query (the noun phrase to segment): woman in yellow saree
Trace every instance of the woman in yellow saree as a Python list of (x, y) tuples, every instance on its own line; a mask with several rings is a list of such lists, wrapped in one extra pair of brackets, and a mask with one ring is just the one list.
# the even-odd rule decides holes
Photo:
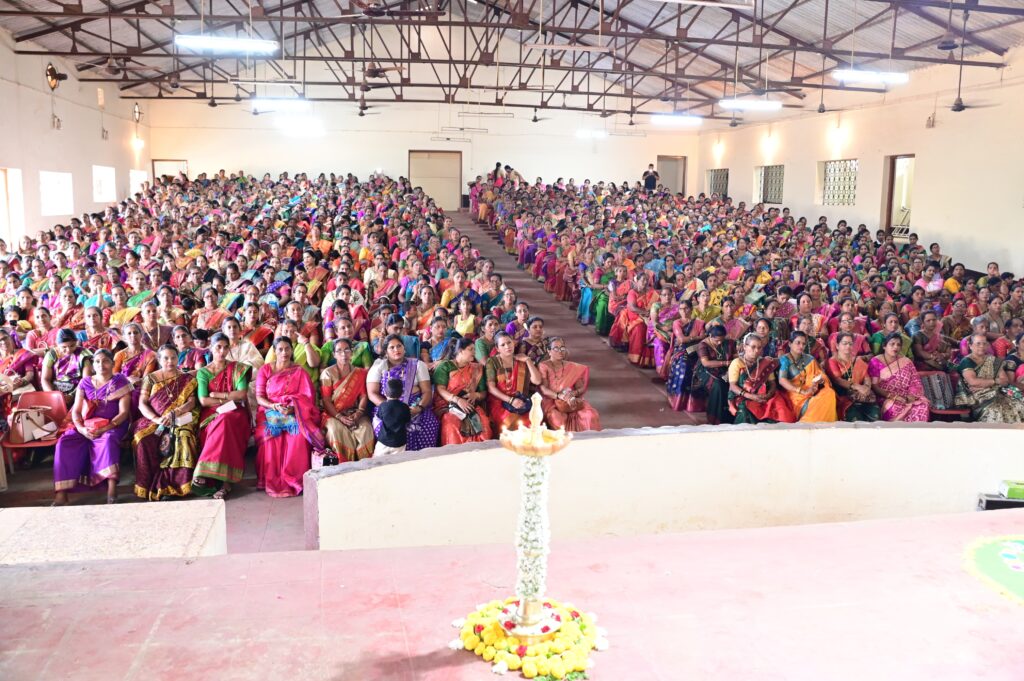
[(139, 402), (140, 417), (134, 424), (132, 441), (135, 448), (136, 475), (135, 494), (141, 498), (155, 501), (167, 496), (186, 496), (191, 492), (193, 473), (198, 455), (196, 435), (199, 411), (196, 393), (197, 383), (192, 375), (181, 371), (178, 365), (178, 352), (173, 346), (165, 345), (158, 350), (159, 371), (148, 374), (143, 380)]
[(320, 374), (320, 391), (324, 410), (324, 425), (328, 444), (341, 461), (354, 461), (372, 456), (375, 443), (373, 428), (367, 413), (368, 409), (366, 386), (367, 369), (352, 366), (353, 345), (352, 339), (341, 338), (333, 340), (333, 353), (336, 363)]
[(807, 345), (807, 335), (801, 331), (795, 331), (791, 337), (789, 352), (780, 357), (779, 382), (784, 389), (799, 422), (834, 422), (837, 418), (836, 395), (827, 376), (812, 356), (804, 352)]

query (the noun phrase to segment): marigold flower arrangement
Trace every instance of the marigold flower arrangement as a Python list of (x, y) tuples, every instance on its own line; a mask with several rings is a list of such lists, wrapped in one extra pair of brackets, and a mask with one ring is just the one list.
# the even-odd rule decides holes
[[(585, 671), (594, 664), (590, 658), (590, 650), (606, 648), (607, 644), (602, 631), (595, 626), (594, 616), (577, 610), (570, 604), (562, 604), (553, 600), (545, 600), (543, 604), (547, 616), (558, 624), (551, 640), (529, 644), (516, 638), (510, 631), (516, 627), (513, 618), (520, 600), (510, 597), (503, 602), (496, 600), (481, 606), (464, 620), (457, 620), (452, 624), (460, 629), (460, 638), (452, 642), (451, 648), (463, 648), (492, 663), (492, 671), (499, 674), (509, 671), (519, 671), (524, 678), (542, 681), (562, 680), (575, 681), (588, 678)], [(548, 633), (546, 624), (539, 632), (543, 636)]]

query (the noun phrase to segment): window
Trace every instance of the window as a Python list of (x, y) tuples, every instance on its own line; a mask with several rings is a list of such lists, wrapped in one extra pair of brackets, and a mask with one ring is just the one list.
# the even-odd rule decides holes
[(72, 173), (40, 171), (39, 177), (41, 216), (47, 217), (54, 216), (61, 216), (70, 217), (74, 212), (74, 199)]
[(709, 169), (706, 176), (707, 194), (717, 194), (720, 196), (727, 196), (728, 188), (729, 169)]
[(783, 201), (784, 165), (772, 165), (770, 166), (757, 166), (755, 172), (754, 203), (781, 204)]
[(856, 204), (856, 191), (858, 164), (856, 159), (826, 161), (821, 164), (822, 190), (822, 205), (851, 206)]
[(93, 188), (93, 201), (98, 203), (109, 202), (113, 202), (117, 200), (116, 182), (116, 173), (114, 167), (100, 166), (92, 166)]
[(149, 173), (145, 170), (137, 170), (131, 169), (129, 172), (129, 193), (133, 194), (141, 191), (142, 184), (149, 181)]

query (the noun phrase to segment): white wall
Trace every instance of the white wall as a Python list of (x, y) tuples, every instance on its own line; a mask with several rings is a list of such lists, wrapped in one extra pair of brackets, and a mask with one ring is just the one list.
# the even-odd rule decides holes
[[(759, 123), (701, 131), (697, 189), (704, 190), (707, 168), (730, 168), (729, 193), (737, 200), (752, 201), (754, 166), (781, 163), (785, 165), (784, 202), (795, 214), (812, 220), (823, 214), (829, 217), (831, 225), (843, 217), (855, 225), (862, 222), (873, 229), (880, 225), (884, 198), (883, 173), (886, 155), (916, 154), (915, 181), (911, 227), (925, 243), (940, 241), (944, 252), (980, 271), (990, 259), (997, 259), (1005, 269), (1024, 275), (1024, 249), (1019, 248), (1019, 236), (1024, 217), (1024, 135), (1024, 48), (1009, 54), (1009, 65), (1002, 70), (982, 69), (965, 71), (964, 102), (991, 105), (954, 114), (949, 109), (956, 95), (956, 67), (947, 65), (912, 72), (909, 85), (892, 89), (885, 98), (827, 93), (824, 101), (829, 108), (855, 107), (838, 113), (816, 114), (818, 100), (810, 90), (802, 116), (772, 123), (762, 117)], [(860, 161), (855, 207), (820, 206), (817, 162), (851, 158)], [(926, 119), (936, 111), (936, 127), (926, 129)]]
[[(585, 434), (551, 459), (551, 530), (555, 539), (565, 539), (905, 517), (970, 511), (979, 492), (995, 492), (1001, 480), (1024, 478), (1024, 427), (930, 423), (921, 425), (851, 424), (649, 428)], [(513, 542), (519, 500), (519, 460), (495, 443), (481, 450), (474, 446), (410, 453), (310, 472), (306, 477), (304, 499), (307, 548), (344, 549)]]
[[(612, 129), (610, 122), (597, 116), (554, 110), (539, 110), (540, 123), (530, 123), (531, 109), (509, 109), (516, 118), (459, 118), (456, 113), (464, 108), (452, 105), (394, 104), (374, 105), (367, 117), (357, 117), (357, 103), (315, 103), (312, 115), (324, 122), (324, 135), (303, 137), (299, 131), (285, 132), (276, 127), (273, 115), (252, 116), (246, 105), (210, 108), (203, 102), (155, 101), (152, 107), (152, 157), (188, 160), (190, 173), (241, 170), (253, 173), (291, 171), (322, 172), (352, 172), (363, 178), (378, 168), (391, 175), (408, 175), (408, 150), (461, 150), (464, 183), (491, 169), (497, 161), (514, 166), (531, 181), (539, 175), (550, 181), (558, 177), (599, 180), (636, 180), (658, 154), (689, 156), (695, 168), (696, 134), (652, 132), (645, 137), (610, 136), (599, 140), (578, 139), (575, 135), (578, 128)], [(486, 127), (488, 134), (439, 133), (441, 126)], [(470, 138), (468, 143), (430, 141), (436, 135)]]
[[(14, 54), (15, 45), (9, 33), (0, 30), (0, 131), (0, 168), (17, 168), (23, 172), (24, 221), (12, 225), (12, 233), (0, 235), (9, 240), (27, 232), (31, 234), (60, 222), (66, 222), (72, 215), (43, 217), (40, 210), (39, 171), (72, 172), (73, 176), (75, 214), (99, 209), (104, 206), (93, 201), (92, 165), (115, 167), (118, 198), (128, 195), (130, 169), (149, 169), (149, 132), (145, 116), (139, 128), (139, 135), (147, 145), (138, 153), (131, 144), (135, 128), (131, 115), (133, 100), (118, 98), (116, 85), (104, 84), (106, 107), (102, 114), (102, 125), (110, 132), (107, 140), (101, 139), (101, 112), (97, 103), (97, 84), (76, 82), (74, 63), (38, 56), (19, 56)], [(52, 98), (54, 113), (63, 120), (62, 130), (51, 129), (51, 94), (44, 77), (44, 69), (51, 60), (60, 72), (69, 74), (69, 79), (61, 83)], [(17, 44), (19, 49), (38, 49), (31, 42)], [(149, 108), (142, 101), (141, 106), (145, 112)]]

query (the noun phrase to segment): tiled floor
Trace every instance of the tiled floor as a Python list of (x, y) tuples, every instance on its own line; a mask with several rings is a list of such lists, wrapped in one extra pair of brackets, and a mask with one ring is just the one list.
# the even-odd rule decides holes
[[(607, 629), (611, 649), (594, 655), (593, 681), (629, 680), (862, 681), (1020, 681), (1024, 656), (1024, 609), (965, 570), (965, 550), (976, 537), (1020, 534), (1024, 511), (1003, 511), (914, 519), (567, 542), (554, 545), (548, 581), (550, 594), (599, 615), (598, 625)], [(224, 681), (236, 679), (301, 679), (305, 681), (484, 681), (495, 678), (486, 664), (464, 651), (450, 651), (446, 644), (458, 634), (449, 624), (481, 603), (511, 593), (516, 559), (511, 545), (363, 551), (230, 555), (189, 561), (165, 559), (17, 567), (0, 571), (0, 680), (156, 681), (196, 676)]]
[[(246, 478), (235, 489), (227, 502), (226, 511), (229, 553), (242, 553), (303, 550), (305, 542), (303, 531), (303, 499), (299, 497), (277, 499), (270, 497), (255, 488), (254, 461), (249, 458)], [(48, 461), (29, 471), (20, 471), (8, 476), (9, 490), (0, 494), (0, 505), (7, 507), (28, 506), (44, 506), (52, 503), (52, 464)], [(119, 492), (119, 503), (144, 503), (132, 494), (133, 472), (129, 469), (123, 471)], [(72, 495), (72, 504), (101, 504), (105, 502), (105, 491), (90, 494)], [(175, 499), (164, 503), (188, 503), (188, 499)]]

